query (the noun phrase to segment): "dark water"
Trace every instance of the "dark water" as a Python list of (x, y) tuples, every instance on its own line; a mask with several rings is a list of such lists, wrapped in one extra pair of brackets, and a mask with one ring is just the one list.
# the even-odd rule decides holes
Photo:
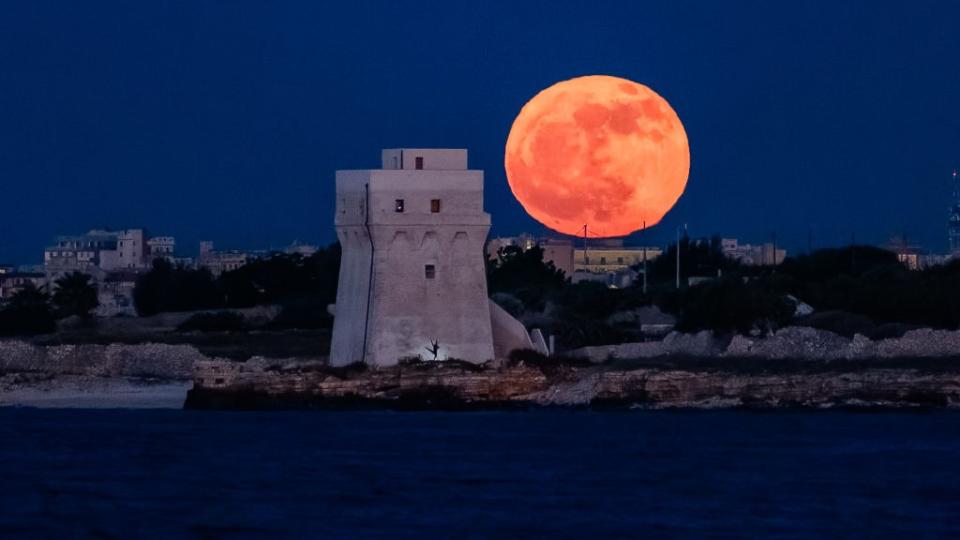
[(93, 411), (0, 409), (0, 538), (530, 538), (960, 538), (960, 413), (652, 413), (533, 412), (529, 413), (247, 413), (160, 411)]

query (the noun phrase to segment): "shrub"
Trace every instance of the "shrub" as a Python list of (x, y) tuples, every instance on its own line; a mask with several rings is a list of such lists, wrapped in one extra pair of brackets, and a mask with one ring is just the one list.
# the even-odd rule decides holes
[(662, 309), (678, 317), (677, 330), (688, 332), (711, 330), (718, 332), (732, 332), (747, 333), (758, 327), (764, 330), (780, 326), (791, 320), (795, 308), (783, 294), (769, 287), (765, 281), (746, 281), (736, 276), (728, 276), (678, 291), (673, 291), (662, 296), (659, 303)]
[(324, 329), (332, 327), (333, 318), (327, 310), (327, 303), (324, 299), (306, 298), (289, 302), (281, 306), (281, 310), (268, 326), (273, 329)]
[(223, 307), (223, 300), (218, 292), (211, 273), (205, 269), (192, 269), (181, 266), (174, 266), (164, 260), (160, 259), (154, 261), (152, 269), (138, 279), (133, 292), (134, 304), (139, 315), (146, 316), (172, 311), (188, 311)]
[(0, 336), (27, 336), (51, 333), (56, 330), (56, 323), (48, 302), (48, 296), (33, 286), (29, 285), (12, 297), (10, 301), (0, 312)]
[(221, 332), (224, 331), (243, 331), (248, 328), (245, 317), (241, 314), (232, 312), (223, 311), (212, 313), (202, 313), (194, 315), (177, 327), (177, 331)]
[(51, 300), (56, 309), (57, 316), (63, 318), (71, 316), (89, 317), (91, 312), (99, 305), (97, 287), (92, 282), (91, 276), (80, 272), (73, 272), (56, 280), (54, 293)]
[(565, 366), (568, 367), (588, 367), (594, 365), (587, 358), (577, 357), (569, 357), (563, 356), (549, 357), (530, 349), (513, 349), (508, 356), (508, 365), (512, 366), (523, 365), (540, 368)]

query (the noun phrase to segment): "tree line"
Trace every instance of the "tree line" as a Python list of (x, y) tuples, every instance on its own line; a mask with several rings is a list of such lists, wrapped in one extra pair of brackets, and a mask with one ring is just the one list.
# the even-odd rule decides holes
[(91, 276), (78, 272), (73, 272), (55, 280), (52, 294), (36, 288), (33, 284), (29, 284), (15, 294), (0, 311), (0, 336), (33, 335), (53, 332), (56, 328), (56, 320), (72, 316), (89, 317), (99, 304), (96, 287), (93, 283)]
[(281, 306), (281, 310), (275, 322), (278, 326), (316, 328), (330, 327), (332, 318), (327, 311), (327, 305), (335, 302), (340, 260), (340, 245), (335, 243), (309, 256), (297, 254), (274, 253), (264, 258), (254, 260), (235, 270), (226, 272), (215, 278), (208, 269), (172, 265), (163, 259), (155, 261), (151, 270), (138, 279), (133, 292), (134, 305), (139, 316), (148, 316), (163, 312), (205, 310), (229, 308), (244, 308), (268, 304)]
[[(506, 247), (487, 263), (488, 283), (493, 300), (531, 326), (537, 326), (555, 335), (565, 347), (575, 347), (643, 339), (636, 322), (625, 315), (650, 305), (676, 317), (678, 331), (712, 330), (719, 333), (765, 333), (790, 324), (808, 325), (850, 336), (857, 332), (872, 337), (895, 336), (918, 326), (956, 330), (960, 324), (960, 261), (917, 271), (908, 270), (892, 252), (868, 245), (826, 249), (787, 258), (780, 266), (746, 266), (723, 255), (719, 237), (695, 240), (684, 237), (680, 242), (681, 288), (675, 287), (677, 244), (669, 246), (660, 257), (648, 263), (648, 288), (645, 294), (639, 278), (631, 287), (613, 290), (602, 283), (588, 282), (573, 283), (549, 262), (543, 261), (543, 250)], [(797, 317), (797, 301), (812, 305), (815, 314)], [(710, 278), (688, 287), (687, 277)]]

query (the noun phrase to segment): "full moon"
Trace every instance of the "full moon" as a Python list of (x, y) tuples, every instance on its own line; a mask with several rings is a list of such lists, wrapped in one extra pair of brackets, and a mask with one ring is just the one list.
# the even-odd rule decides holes
[(685, 189), (689, 173), (690, 157), (687, 137), (680, 119), (665, 99), (646, 86), (622, 78), (594, 75), (559, 82), (540, 92), (523, 107), (513, 124), (506, 143), (505, 168), (511, 191), (531, 216), (548, 227), (562, 233), (582, 236), (586, 224), (588, 237), (623, 236), (658, 223), (674, 205)]

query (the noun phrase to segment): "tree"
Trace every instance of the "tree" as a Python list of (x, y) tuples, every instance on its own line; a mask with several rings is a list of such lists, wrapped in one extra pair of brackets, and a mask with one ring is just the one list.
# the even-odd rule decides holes
[[(685, 235), (680, 241), (680, 261), (681, 283), (686, 283), (688, 277), (694, 276), (711, 277), (717, 276), (718, 272), (727, 273), (733, 271), (740, 271), (742, 267), (739, 262), (726, 256), (723, 252), (720, 237), (716, 236), (709, 239), (704, 238), (693, 240)], [(658, 283), (675, 282), (676, 276), (677, 243), (668, 246), (666, 250), (660, 256), (648, 263), (651, 283)]]
[(666, 291), (658, 302), (660, 308), (678, 317), (677, 329), (686, 332), (709, 330), (720, 332), (731, 332), (748, 333), (755, 328), (762, 330), (772, 329), (788, 323), (794, 313), (794, 307), (781, 292), (771, 288), (765, 279), (745, 281), (738, 276), (727, 276), (677, 291)]
[(568, 281), (563, 271), (556, 268), (552, 261), (543, 262), (543, 249), (539, 246), (524, 250), (517, 246), (507, 246), (498, 250), (497, 259), (487, 261), (487, 278), (489, 293), (505, 292), (513, 295), (522, 301), (527, 310), (543, 310), (548, 294), (564, 287)]
[(0, 335), (9, 336), (24, 336), (41, 334), (53, 332), (56, 328), (55, 320), (50, 308), (47, 295), (30, 284), (13, 296), (10, 301), (0, 312)]
[(211, 274), (208, 269), (192, 269), (181, 266), (174, 266), (166, 260), (159, 259), (154, 261), (152, 269), (138, 279), (133, 292), (134, 304), (139, 315), (147, 316), (170, 311), (188, 311), (204, 309), (212, 309), (222, 307), (224, 303)]
[(58, 279), (55, 283), (55, 289), (52, 300), (56, 315), (61, 318), (75, 315), (83, 317), (89, 317), (91, 313), (99, 304), (96, 287), (92, 282), (91, 276), (80, 272), (73, 272)]
[(252, 261), (237, 269), (223, 274), (218, 281), (218, 286), (228, 306), (233, 307), (249, 307), (259, 304), (282, 304), (309, 299), (325, 308), (326, 304), (335, 302), (340, 262), (340, 243), (335, 243), (307, 257), (297, 254), (273, 253), (265, 258)]

